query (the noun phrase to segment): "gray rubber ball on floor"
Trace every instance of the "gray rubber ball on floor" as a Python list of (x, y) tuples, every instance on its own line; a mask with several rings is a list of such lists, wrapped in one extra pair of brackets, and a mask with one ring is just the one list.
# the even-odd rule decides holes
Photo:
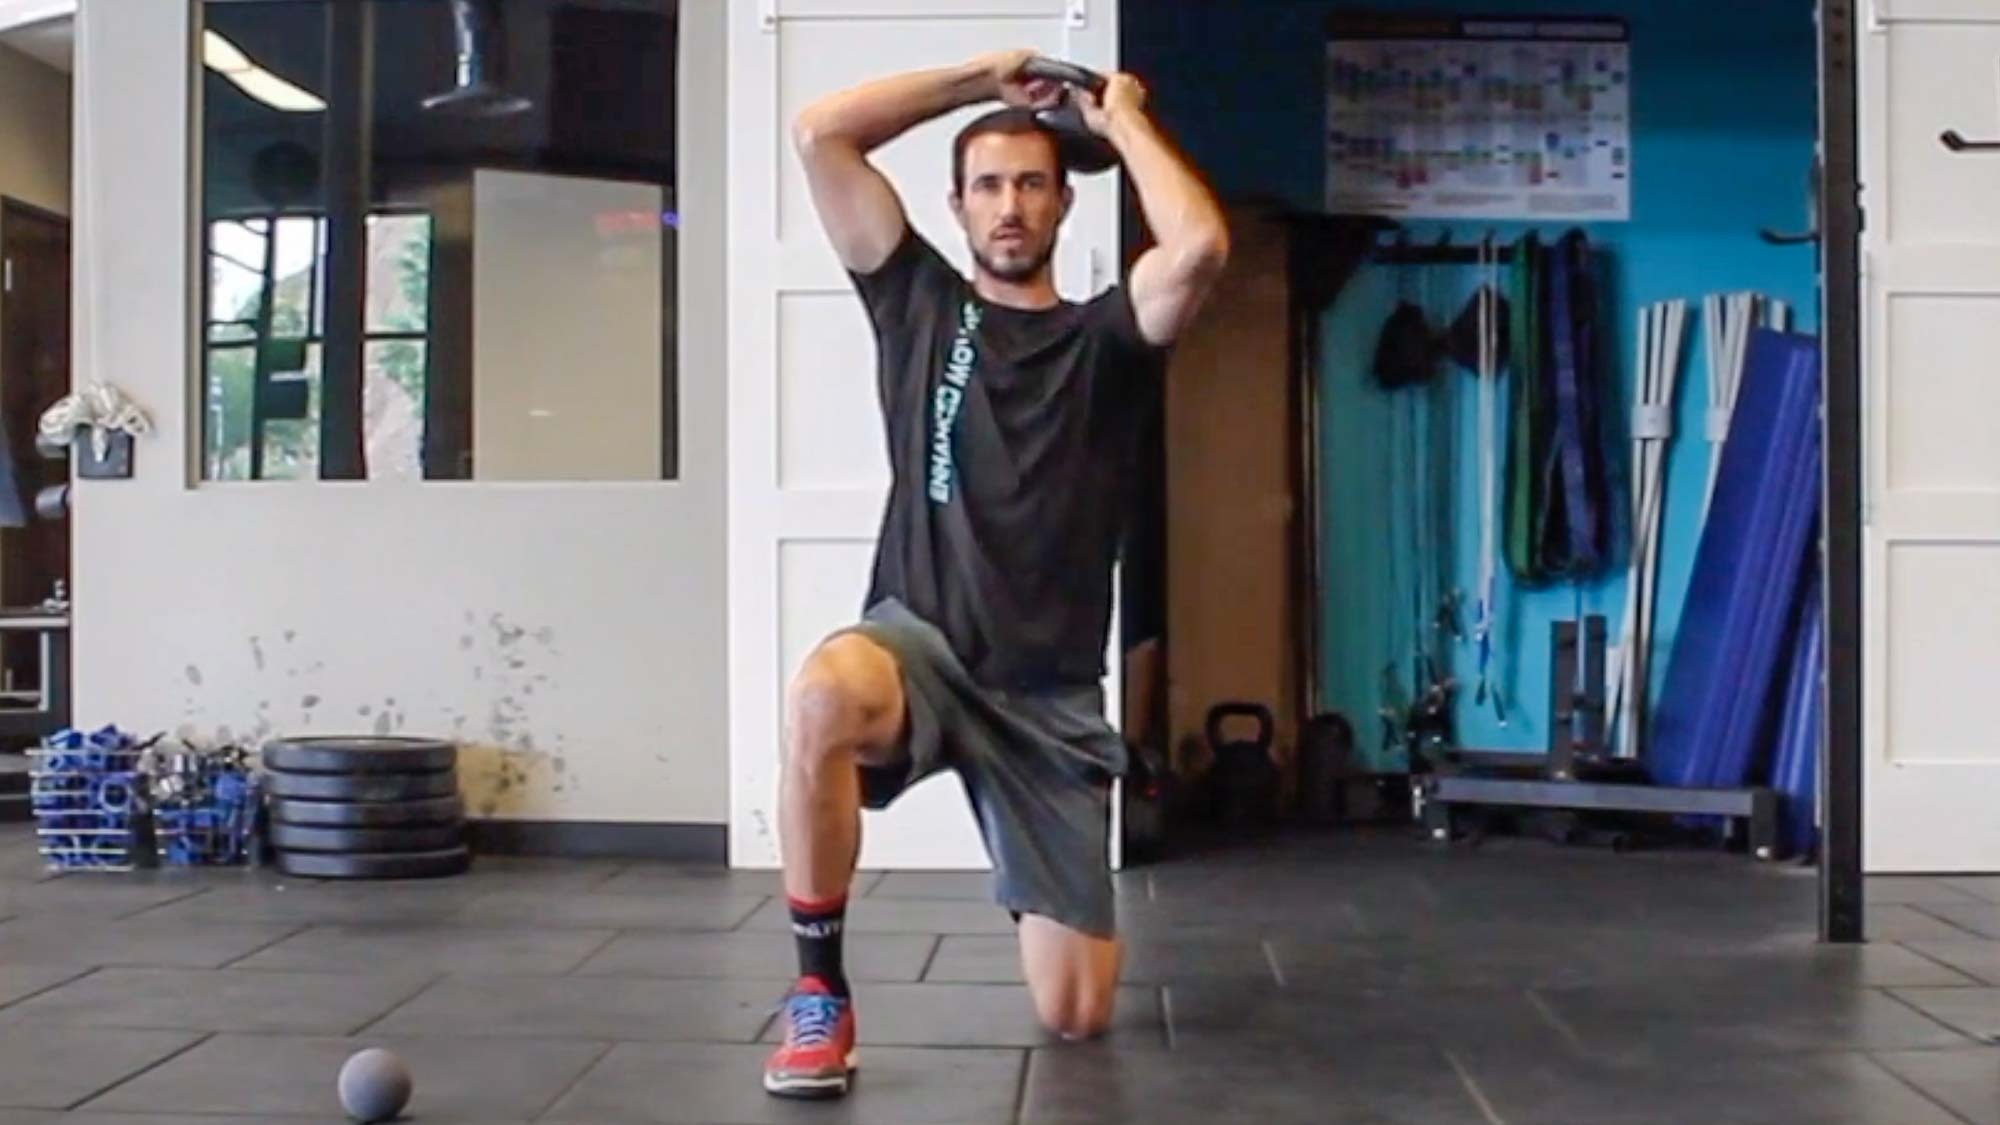
[(355, 1120), (366, 1123), (384, 1122), (395, 1119), (408, 1103), (413, 1087), (413, 1080), (407, 1065), (392, 1052), (378, 1048), (370, 1048), (353, 1054), (341, 1068), (337, 1084), (339, 1099), (346, 1112)]

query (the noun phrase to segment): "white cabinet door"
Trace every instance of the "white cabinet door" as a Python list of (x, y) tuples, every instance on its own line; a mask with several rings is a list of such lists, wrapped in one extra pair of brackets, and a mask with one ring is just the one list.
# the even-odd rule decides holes
[(1859, 135), (1864, 193), (1865, 561), (1865, 867), (1872, 872), (2000, 870), (2000, 729), (1992, 720), (1992, 694), (2000, 682), (2000, 368), (2000, 148), (1953, 150), (1947, 132), (1971, 142), (2000, 142), (2000, 6), (1985, 0), (1876, 0), (1863, 31)]
[[(820, 227), (789, 140), (789, 123), (802, 107), (823, 94), (895, 71), (957, 63), (985, 51), (1024, 46), (1106, 72), (1117, 67), (1116, 0), (729, 0), (728, 114), (730, 231), (728, 409), (729, 478), (730, 850), (736, 866), (776, 865), (782, 694), (792, 674), (822, 636), (856, 618), (861, 608), (889, 474), (874, 384), (875, 353), (865, 314)], [(988, 862), (958, 780), (948, 775), (924, 783), (864, 824), (862, 862), (867, 867), (984, 868)], [(876, 155), (899, 190), (915, 225), (963, 269), (970, 261), (947, 206), (951, 137), (977, 107), (912, 130)], [(1118, 181), (1106, 175), (1076, 179), (1077, 201), (1062, 235), (1057, 282), (1066, 297), (1081, 298), (1111, 282), (1118, 253)]]

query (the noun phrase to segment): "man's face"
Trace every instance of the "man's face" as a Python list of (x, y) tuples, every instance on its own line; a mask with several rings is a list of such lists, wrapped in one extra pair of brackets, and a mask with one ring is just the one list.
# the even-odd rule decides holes
[(1070, 205), (1071, 192), (1059, 180), (1055, 149), (1048, 139), (1038, 134), (983, 134), (971, 140), (965, 152), (963, 181), (954, 200), (954, 210), (965, 232), (974, 258), (984, 271), (1004, 281), (1017, 283), (1032, 280), (1050, 262), (1059, 226)]

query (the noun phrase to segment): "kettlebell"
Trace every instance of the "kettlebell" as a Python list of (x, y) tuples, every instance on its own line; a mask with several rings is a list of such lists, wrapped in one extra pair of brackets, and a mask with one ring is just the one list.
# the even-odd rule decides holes
[(1173, 773), (1150, 748), (1127, 742), (1129, 767), (1123, 776), (1121, 824), (1124, 836), (1124, 856), (1127, 863), (1152, 861), (1163, 857), (1169, 834), (1168, 820), (1173, 800)]
[(1298, 811), (1301, 820), (1308, 825), (1324, 827), (1340, 822), (1345, 811), (1342, 787), (1354, 748), (1353, 727), (1344, 716), (1335, 712), (1324, 712), (1315, 715), (1302, 726), (1298, 746)]
[[(1231, 701), (1215, 704), (1208, 713), (1205, 728), (1214, 761), (1210, 776), (1214, 819), (1228, 828), (1249, 829), (1270, 821), (1275, 812), (1280, 785), (1279, 769), (1269, 756), (1275, 734), (1275, 720), (1269, 708), (1255, 702)], [(1231, 719), (1253, 719), (1258, 724), (1255, 736), (1249, 739), (1225, 739), (1223, 724)]]
[[(1038, 111), (1036, 117), (1057, 134), (1060, 156), (1066, 168), (1082, 174), (1099, 174), (1117, 164), (1116, 150), (1105, 140), (1090, 130), (1071, 91), (1066, 90), (1062, 101), (1056, 106)], [(1100, 95), (1107, 84), (1105, 78), (1092, 70), (1072, 63), (1037, 56), (1025, 65), (1022, 72), (1026, 77), (1059, 82), (1070, 88), (1087, 90), (1094, 95)]]

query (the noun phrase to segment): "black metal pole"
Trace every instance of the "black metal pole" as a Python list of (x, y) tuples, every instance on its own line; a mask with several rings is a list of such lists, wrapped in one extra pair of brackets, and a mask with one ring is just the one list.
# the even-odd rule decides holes
[(337, 0), (327, 6), (327, 81), (324, 170), (327, 217), (325, 334), (322, 355), (320, 421), (320, 477), (324, 479), (365, 479), (367, 470), (363, 434), (363, 379), (368, 216), (372, 157), (373, 40), (372, 4), (363, 0)]
[(1823, 171), (1819, 207), (1824, 395), (1823, 403), (1825, 620), (1826, 624), (1825, 715), (1818, 784), (1822, 815), (1819, 878), (1819, 925), (1821, 941), (1847, 943), (1864, 941), (1862, 842), (1863, 698), (1863, 489), (1865, 466), (1860, 421), (1862, 392), (1860, 358), (1860, 237), (1863, 220), (1859, 200), (1856, 45), (1853, 0), (1821, 0), (1819, 76), (1820, 142)]

